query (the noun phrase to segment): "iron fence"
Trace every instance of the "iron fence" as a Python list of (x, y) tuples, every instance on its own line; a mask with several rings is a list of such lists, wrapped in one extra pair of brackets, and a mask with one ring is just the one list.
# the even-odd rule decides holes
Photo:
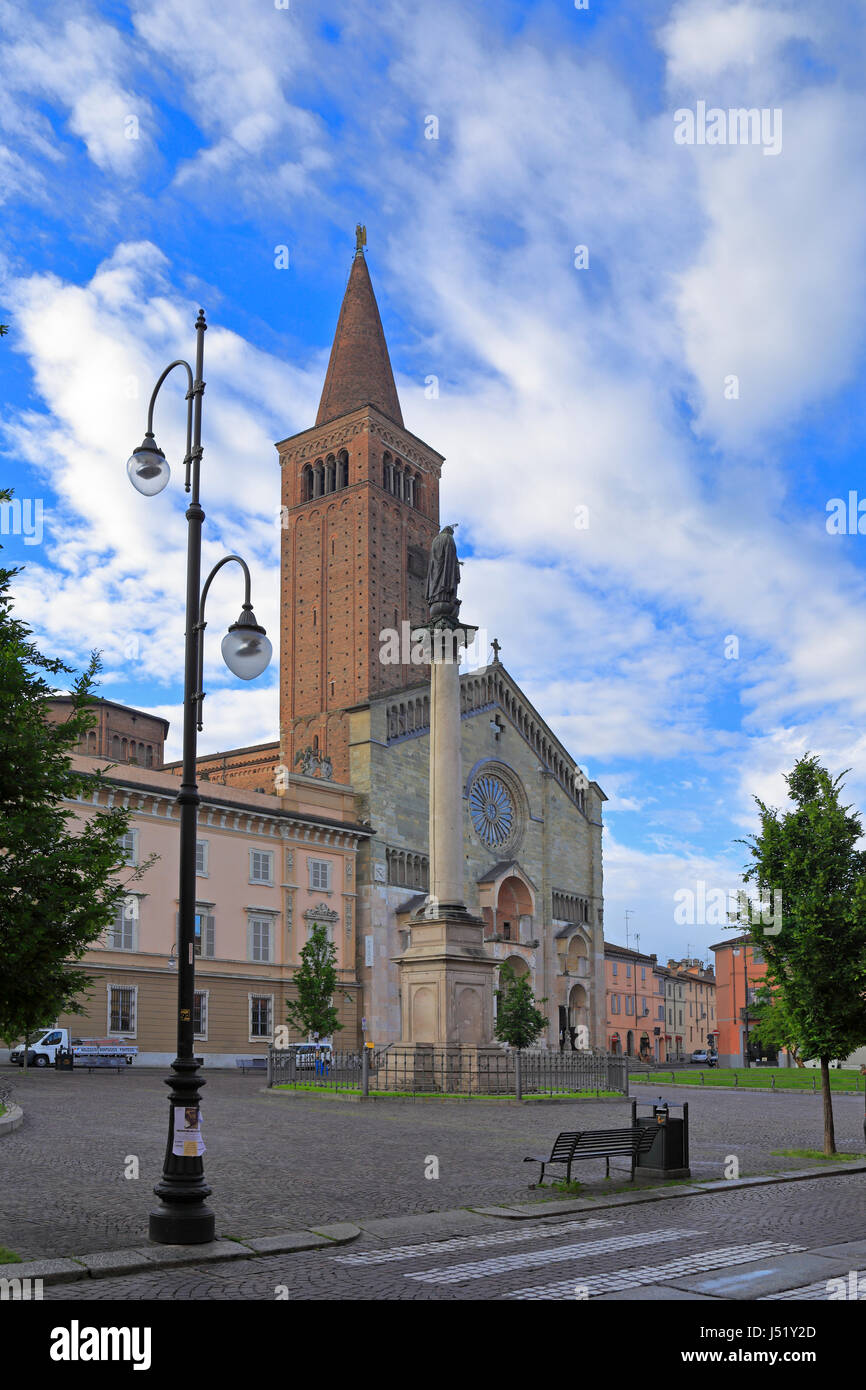
[(610, 1092), (628, 1095), (628, 1058), (601, 1052), (508, 1051), (433, 1047), (405, 1048), (393, 1044), (386, 1048), (357, 1051), (320, 1050), (319, 1054), (297, 1052), (293, 1047), (268, 1049), (268, 1084), (300, 1089), (342, 1091), (359, 1094), (428, 1095), (486, 1095), (517, 1096)]

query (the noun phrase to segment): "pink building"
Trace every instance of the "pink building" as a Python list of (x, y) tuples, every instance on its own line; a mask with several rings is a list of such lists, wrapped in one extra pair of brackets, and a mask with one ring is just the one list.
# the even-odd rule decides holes
[[(335, 945), (339, 984), (335, 999), (343, 1029), (337, 1035), (341, 1047), (361, 1046), (361, 991), (356, 968), (356, 859), (359, 845), (372, 831), (354, 822), (354, 799), (350, 787), (293, 774), (281, 796), (202, 781), (197, 844), (196, 992), (196, 1049), (207, 1065), (233, 1065), (236, 1055), (265, 1055), (275, 1027), (285, 1022), (285, 999), (291, 995), (300, 952), (314, 924), (325, 925)], [(175, 1054), (179, 837), (176, 777), (155, 768), (129, 764), (110, 769), (104, 789), (77, 804), (78, 815), (89, 816), (97, 806), (123, 805), (132, 813), (126, 849), (130, 867), (155, 860), (131, 886), (124, 906), (99, 945), (88, 950), (84, 963), (95, 979), (86, 1000), (87, 1016), (64, 1015), (58, 1022), (79, 1034), (121, 1037), (137, 1044), (143, 1062), (166, 1065)], [(79, 753), (73, 763), (85, 772), (105, 763), (101, 758)]]

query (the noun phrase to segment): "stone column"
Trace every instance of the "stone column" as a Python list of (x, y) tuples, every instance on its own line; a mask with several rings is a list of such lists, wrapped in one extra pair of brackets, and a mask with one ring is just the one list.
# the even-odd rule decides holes
[(429, 838), (430, 857), (428, 915), (434, 915), (441, 910), (464, 910), (464, 865), (459, 652), (457, 633), (439, 630), (433, 633), (433, 650), (431, 668)]

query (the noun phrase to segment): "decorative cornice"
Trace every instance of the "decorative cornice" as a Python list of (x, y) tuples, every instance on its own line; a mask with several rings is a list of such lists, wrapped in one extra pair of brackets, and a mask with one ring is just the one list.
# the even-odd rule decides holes
[(336, 923), (339, 919), (339, 913), (323, 902), (316, 907), (309, 908), (304, 911), (302, 915), (306, 920), (321, 921), (331, 923)]

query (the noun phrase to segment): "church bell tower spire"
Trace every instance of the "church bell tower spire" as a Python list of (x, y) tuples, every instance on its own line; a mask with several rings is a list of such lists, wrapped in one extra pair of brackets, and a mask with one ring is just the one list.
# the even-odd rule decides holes
[(430, 546), (439, 529), (438, 487), (443, 457), (405, 428), (382, 324), (365, 255), (366, 229), (356, 226), (354, 255), (339, 315), (315, 426), (277, 444), (282, 472), (281, 637), (280, 717), (282, 763), (292, 771), (307, 747), (331, 763), (336, 781), (350, 782), (347, 709), (429, 677), (426, 669), (411, 665), (404, 646), (399, 663), (383, 662), (381, 632), (422, 624), (426, 618), (425, 583)]

